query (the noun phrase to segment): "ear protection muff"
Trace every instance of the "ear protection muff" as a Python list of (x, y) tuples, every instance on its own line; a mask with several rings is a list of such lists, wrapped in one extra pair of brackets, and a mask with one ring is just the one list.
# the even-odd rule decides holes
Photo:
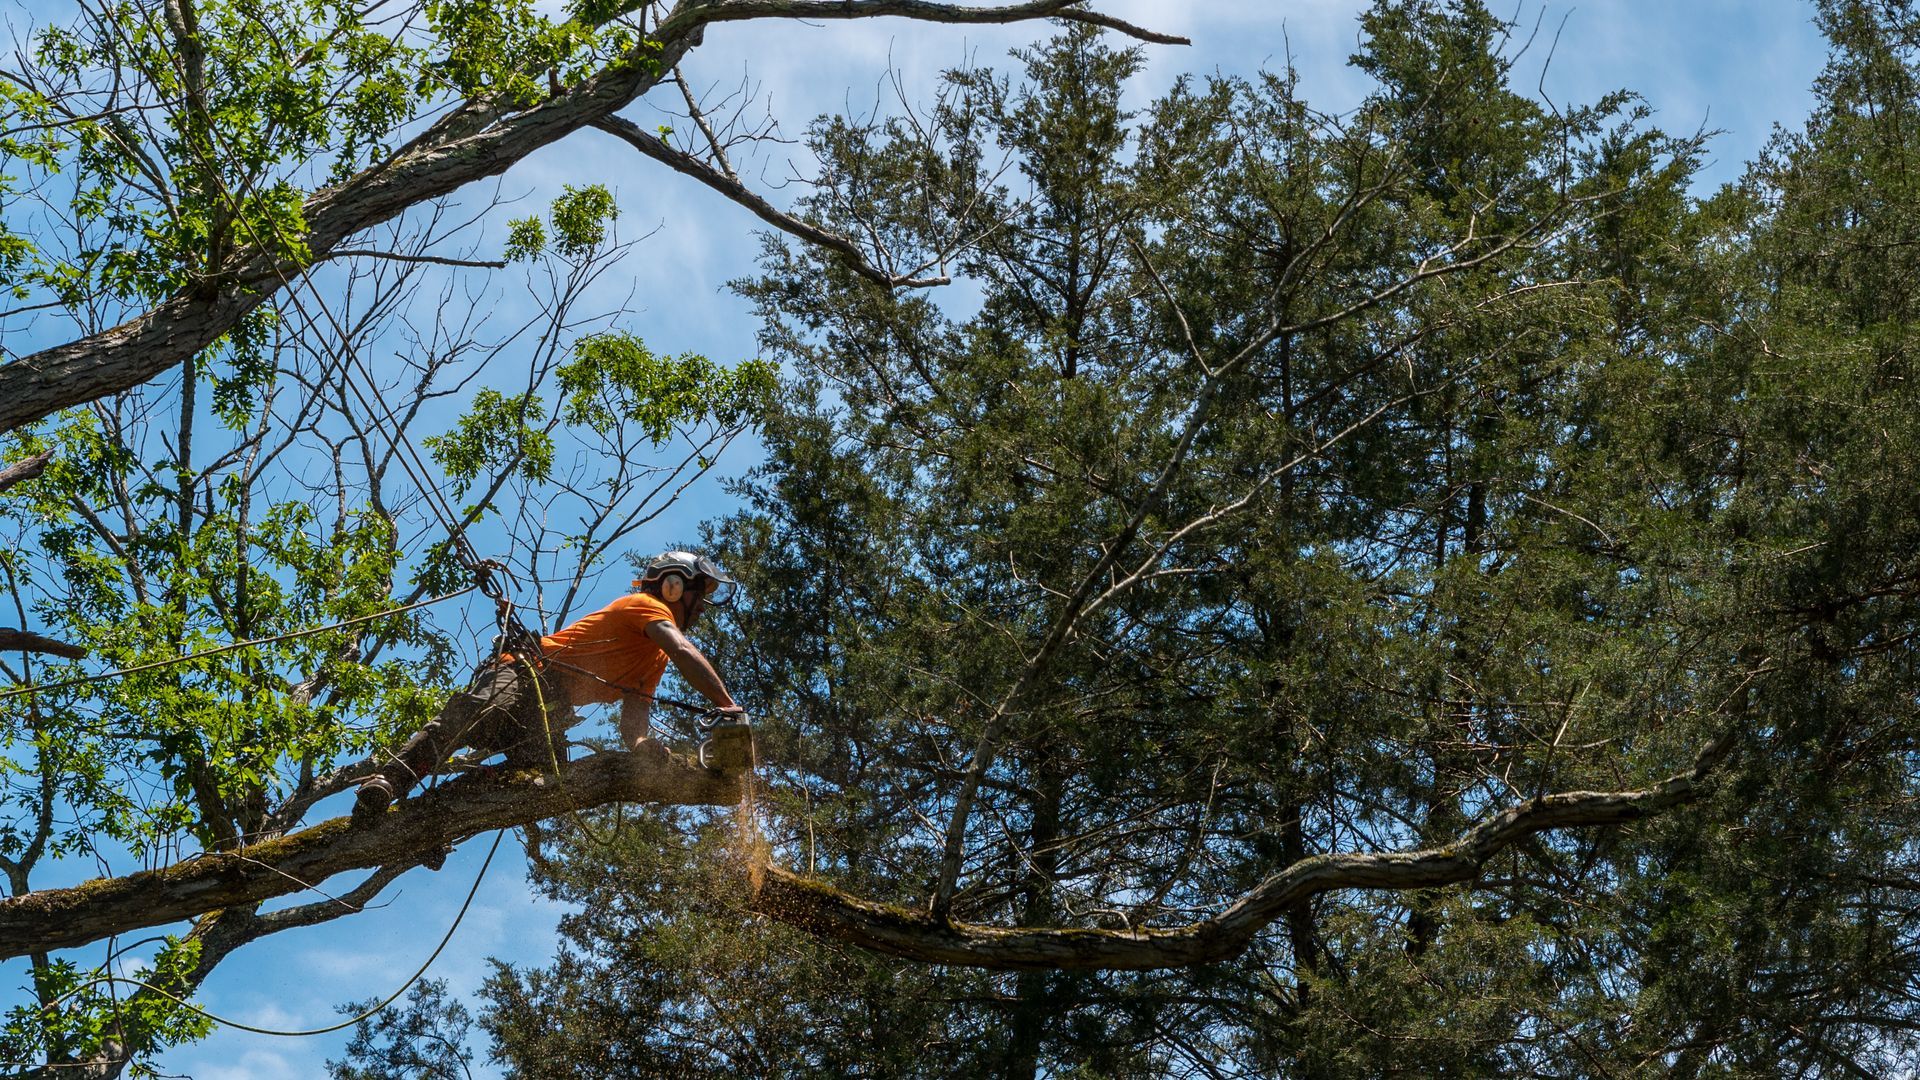
[(697, 588), (702, 606), (724, 606), (732, 602), (737, 591), (737, 582), (711, 559), (687, 551), (668, 551), (649, 560), (641, 577), (633, 582), (635, 589), (657, 584), (656, 595), (667, 603), (675, 603), (686, 597), (688, 588)]

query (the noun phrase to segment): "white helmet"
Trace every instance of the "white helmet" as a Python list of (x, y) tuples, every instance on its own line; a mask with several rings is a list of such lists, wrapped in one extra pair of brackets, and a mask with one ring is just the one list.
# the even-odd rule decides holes
[[(649, 560), (641, 578), (633, 583), (640, 587), (662, 580), (661, 598), (670, 603), (677, 601), (685, 585), (696, 585), (702, 592), (702, 598), (708, 606), (723, 606), (732, 602), (737, 591), (737, 582), (714, 561), (704, 556), (688, 551), (676, 550), (662, 553)], [(663, 582), (670, 576), (677, 577), (682, 583), (678, 589)], [(665, 595), (671, 588), (675, 595)]]

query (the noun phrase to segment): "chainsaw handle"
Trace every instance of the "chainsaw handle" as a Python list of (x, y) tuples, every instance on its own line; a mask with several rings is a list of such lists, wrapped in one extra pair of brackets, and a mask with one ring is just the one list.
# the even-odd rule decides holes
[(695, 718), (696, 725), (703, 731), (722, 723), (734, 723), (745, 724), (750, 721), (746, 708), (736, 705), (731, 707), (723, 707), (713, 706), (701, 711)]

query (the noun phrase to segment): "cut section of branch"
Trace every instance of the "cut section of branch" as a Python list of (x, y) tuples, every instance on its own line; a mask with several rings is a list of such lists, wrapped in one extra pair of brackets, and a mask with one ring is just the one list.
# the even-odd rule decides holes
[(1567, 792), (1536, 797), (1491, 817), (1448, 845), (1406, 852), (1327, 854), (1301, 860), (1271, 876), (1214, 917), (1180, 927), (1121, 930), (1069, 928), (1006, 928), (952, 922), (921, 910), (866, 901), (776, 867), (768, 867), (751, 907), (760, 913), (813, 934), (919, 961), (998, 969), (1089, 969), (1134, 970), (1188, 966), (1225, 960), (1243, 951), (1258, 933), (1295, 905), (1319, 893), (1348, 889), (1399, 890), (1436, 887), (1474, 880), (1487, 860), (1519, 840), (1546, 830), (1623, 824), (1696, 799), (1707, 775), (1734, 745), (1729, 734), (1704, 749), (1693, 768), (1647, 789), (1611, 792)]
[(230, 852), (209, 853), (169, 867), (0, 900), (0, 959), (79, 946), (108, 937), (294, 893), (338, 873), (420, 860), (421, 856), (482, 833), (620, 801), (729, 806), (741, 799), (742, 783), (676, 759), (604, 752), (564, 765), (556, 775), (501, 770), (460, 778), (405, 802), (381, 821), (362, 828), (338, 817), (297, 833)]

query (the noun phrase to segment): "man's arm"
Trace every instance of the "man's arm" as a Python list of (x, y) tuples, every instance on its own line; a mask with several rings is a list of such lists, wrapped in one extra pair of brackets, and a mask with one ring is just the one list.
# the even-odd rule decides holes
[(722, 711), (733, 712), (743, 711), (734, 701), (717, 672), (710, 662), (671, 621), (661, 620), (647, 624), (646, 633), (665, 653), (689, 684)]

